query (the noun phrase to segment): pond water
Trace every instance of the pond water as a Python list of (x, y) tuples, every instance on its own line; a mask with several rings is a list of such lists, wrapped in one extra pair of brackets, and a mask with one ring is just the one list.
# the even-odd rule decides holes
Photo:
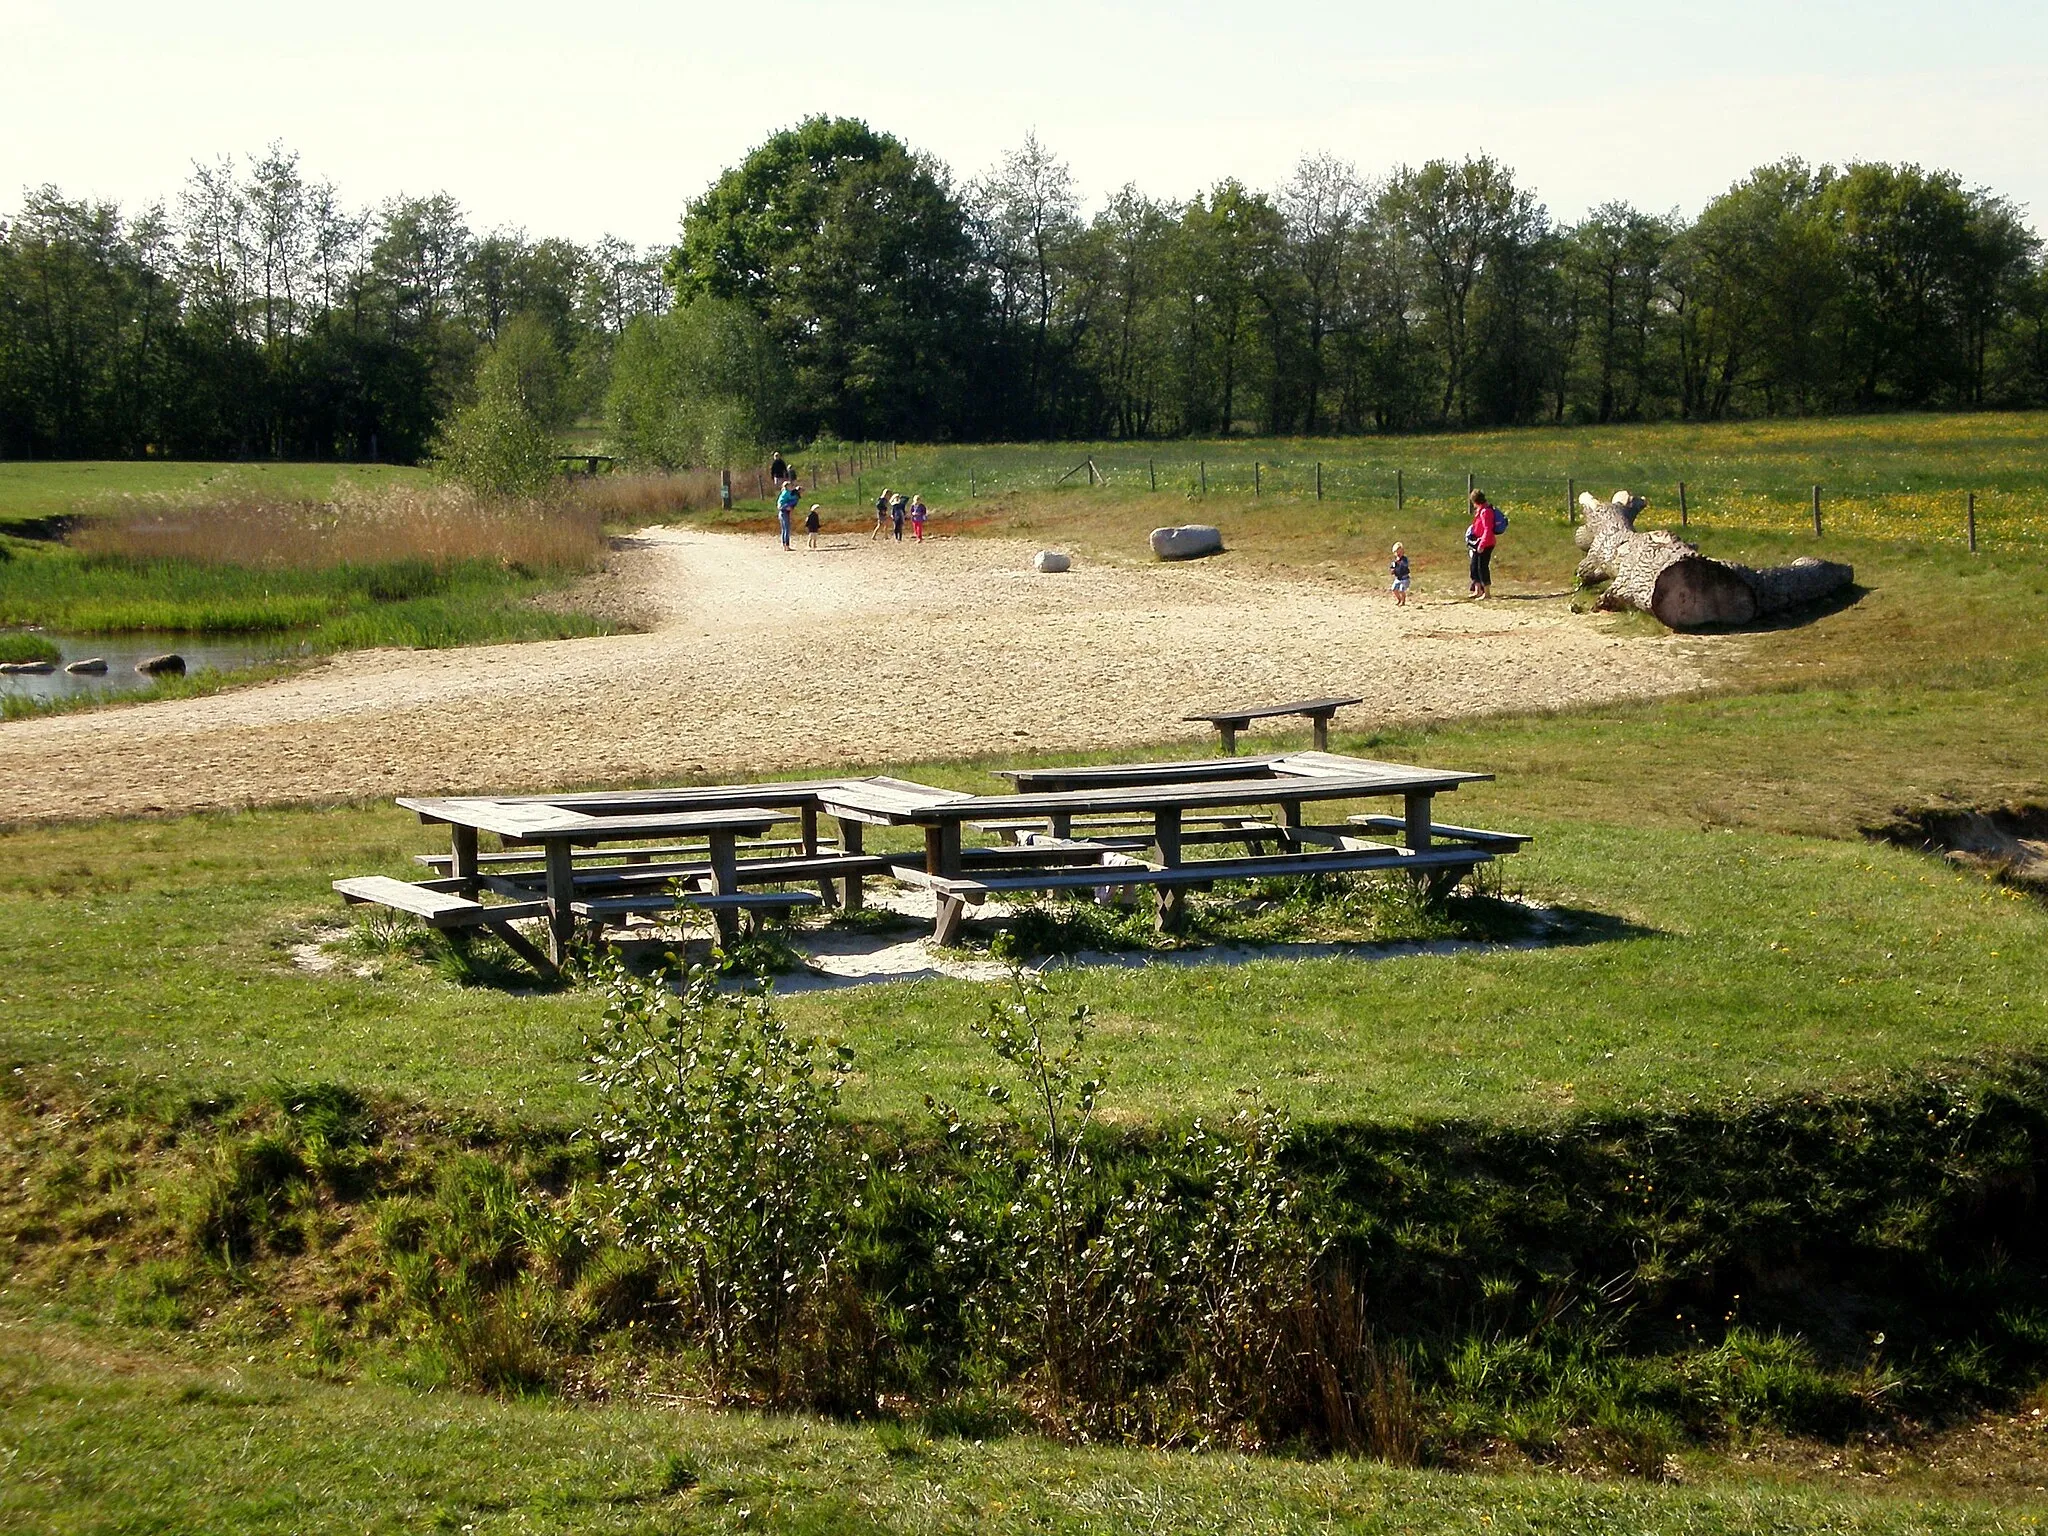
[[(38, 636), (58, 646), (62, 658), (49, 673), (0, 673), (0, 697), (22, 697), (43, 700), (67, 700), (83, 696), (112, 697), (149, 688), (154, 679), (135, 670), (138, 661), (172, 652), (185, 658), (188, 675), (205, 670), (232, 670), (304, 653), (306, 646), (298, 637), (285, 633), (230, 635), (162, 633), (129, 633), (73, 635), (57, 631), (37, 631)], [(96, 657), (108, 663), (104, 673), (66, 673), (65, 664)]]

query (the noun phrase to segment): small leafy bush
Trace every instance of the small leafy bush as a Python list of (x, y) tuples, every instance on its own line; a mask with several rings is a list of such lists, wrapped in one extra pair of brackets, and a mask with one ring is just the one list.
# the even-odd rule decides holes
[(672, 963), (643, 978), (608, 958), (597, 971), (605, 999), (602, 1022), (586, 1042), (599, 1103), (593, 1128), (608, 1169), (612, 1219), (624, 1245), (652, 1255), (677, 1290), (685, 1320), (705, 1346), (714, 1384), (728, 1392), (748, 1384), (786, 1401), (798, 1391), (815, 1318), (826, 1308), (843, 1229), (840, 1217), (845, 1159), (832, 1155), (830, 1121), (852, 1053), (843, 1046), (827, 1052), (787, 1031), (763, 993), (736, 995), (721, 990), (718, 968)]

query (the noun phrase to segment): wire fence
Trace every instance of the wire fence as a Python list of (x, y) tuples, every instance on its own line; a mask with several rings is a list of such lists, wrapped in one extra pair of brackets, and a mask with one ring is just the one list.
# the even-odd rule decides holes
[[(2048, 543), (2048, 476), (2039, 484), (1970, 486), (1887, 483), (1867, 477), (1814, 482), (1783, 472), (1672, 474), (1668, 466), (1652, 476), (1604, 470), (1586, 475), (1503, 473), (1489, 466), (1459, 471), (1431, 465), (1124, 450), (1110, 446), (1081, 452), (1036, 445), (963, 447), (838, 444), (829, 451), (796, 455), (788, 466), (812, 493), (836, 501), (867, 498), (887, 487), (918, 491), (935, 504), (1032, 493), (1101, 490), (1203, 501), (1312, 503), (1421, 516), (1462, 515), (1471, 489), (1483, 489), (1512, 516), (1575, 523), (1582, 490), (1604, 499), (1619, 488), (1647, 497), (1646, 521), (1675, 528), (1956, 543), (1974, 551), (1986, 543)], [(774, 494), (766, 466), (733, 472), (735, 497), (759, 500)]]

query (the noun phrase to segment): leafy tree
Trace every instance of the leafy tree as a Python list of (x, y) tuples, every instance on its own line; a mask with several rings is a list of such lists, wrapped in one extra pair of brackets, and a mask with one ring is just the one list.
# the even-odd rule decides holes
[(772, 436), (789, 386), (763, 323), (743, 303), (700, 297), (675, 311), (634, 321), (619, 342), (606, 401), (608, 427), (614, 448), (628, 460), (667, 469), (689, 466), (724, 467), (749, 455)]
[(815, 117), (771, 138), (691, 204), (666, 272), (679, 304), (703, 297), (740, 303), (761, 319), (791, 378), (790, 425), (801, 435), (825, 430), (841, 436), (941, 436), (973, 419), (972, 364), (986, 306), (970, 272), (972, 249), (961, 204), (938, 164), (915, 155), (896, 139), (852, 120)]

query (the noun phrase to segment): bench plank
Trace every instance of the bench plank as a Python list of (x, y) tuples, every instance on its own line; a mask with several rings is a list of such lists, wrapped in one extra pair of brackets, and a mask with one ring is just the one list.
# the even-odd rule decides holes
[(545, 915), (549, 905), (543, 900), (489, 906), (454, 893), (434, 890), (386, 876), (350, 877), (332, 882), (333, 889), (352, 904), (378, 904), (415, 915), (434, 927), (457, 927), (504, 923), (523, 918)]
[[(1532, 835), (1473, 828), (1432, 822), (1431, 837), (1469, 842), (1484, 846), (1496, 846), (1506, 851), (1513, 851), (1533, 840)], [(1385, 815), (1357, 814), (1347, 818), (1347, 823), (1381, 831), (1402, 831), (1406, 826), (1402, 818)]]

